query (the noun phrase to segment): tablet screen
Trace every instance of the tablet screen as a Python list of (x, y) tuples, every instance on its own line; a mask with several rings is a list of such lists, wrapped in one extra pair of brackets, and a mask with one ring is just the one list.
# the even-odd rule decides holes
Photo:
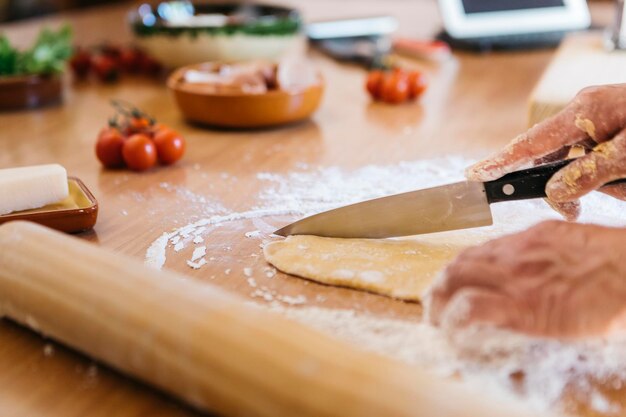
[(564, 0), (462, 0), (463, 7), (466, 14), (505, 11), (554, 7), (564, 7)]

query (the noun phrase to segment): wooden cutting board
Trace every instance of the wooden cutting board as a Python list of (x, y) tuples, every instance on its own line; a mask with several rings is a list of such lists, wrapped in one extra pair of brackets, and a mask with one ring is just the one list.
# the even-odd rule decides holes
[(528, 124), (531, 126), (557, 113), (568, 103), (572, 100), (579, 91), (588, 86), (622, 83), (626, 82), (626, 51), (606, 51), (604, 44), (604, 36), (602, 32), (590, 32), (592, 33), (575, 34), (568, 36), (558, 50), (552, 61), (545, 71), (530, 97), (529, 106)]

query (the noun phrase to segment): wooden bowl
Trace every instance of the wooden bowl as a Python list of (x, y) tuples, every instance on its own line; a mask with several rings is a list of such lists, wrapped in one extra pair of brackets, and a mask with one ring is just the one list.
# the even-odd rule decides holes
[(60, 75), (26, 75), (24, 76), (18, 76), (0, 77), (0, 110), (12, 110), (41, 107), (47, 105), (60, 102), (62, 94), (62, 81)]
[(186, 119), (193, 122), (213, 126), (235, 128), (253, 128), (275, 126), (298, 121), (308, 118), (319, 106), (324, 90), (323, 80), (319, 76), (319, 82), (300, 90), (272, 90), (262, 94), (230, 93), (209, 93), (184, 82), (184, 74), (187, 70), (200, 67), (195, 65), (181, 68), (175, 72), (168, 78), (167, 85), (173, 91), (177, 104)]

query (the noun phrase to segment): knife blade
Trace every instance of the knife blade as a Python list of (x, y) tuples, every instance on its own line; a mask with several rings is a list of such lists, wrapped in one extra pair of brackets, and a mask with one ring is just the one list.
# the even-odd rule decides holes
[[(545, 197), (545, 187), (550, 178), (558, 171), (573, 160), (566, 160), (508, 174), (499, 179), (483, 183), (466, 181), (374, 199), (342, 207), (314, 215), (292, 223), (274, 232), (278, 235), (284, 236), (300, 234), (345, 238), (380, 238), (406, 236), (444, 231), (487, 226), (493, 223), (490, 204), (500, 202), (539, 198)], [(620, 179), (607, 184), (626, 183), (626, 179)]]

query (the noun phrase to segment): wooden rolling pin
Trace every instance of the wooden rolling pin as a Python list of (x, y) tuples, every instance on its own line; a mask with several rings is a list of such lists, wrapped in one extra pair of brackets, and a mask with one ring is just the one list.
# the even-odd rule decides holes
[(420, 416), (454, 417), (537, 416), (537, 413), (520, 412), (517, 405), (488, 401), (454, 382), (439, 380), (418, 369), (372, 354), (356, 350), (348, 345), (257, 307), (253, 307), (213, 286), (185, 279), (182, 275), (149, 269), (137, 261), (31, 223), (15, 222), (0, 226), (0, 314), (64, 343), (115, 368), (168, 392), (196, 407), (229, 416), (290, 417), (397, 417)]

